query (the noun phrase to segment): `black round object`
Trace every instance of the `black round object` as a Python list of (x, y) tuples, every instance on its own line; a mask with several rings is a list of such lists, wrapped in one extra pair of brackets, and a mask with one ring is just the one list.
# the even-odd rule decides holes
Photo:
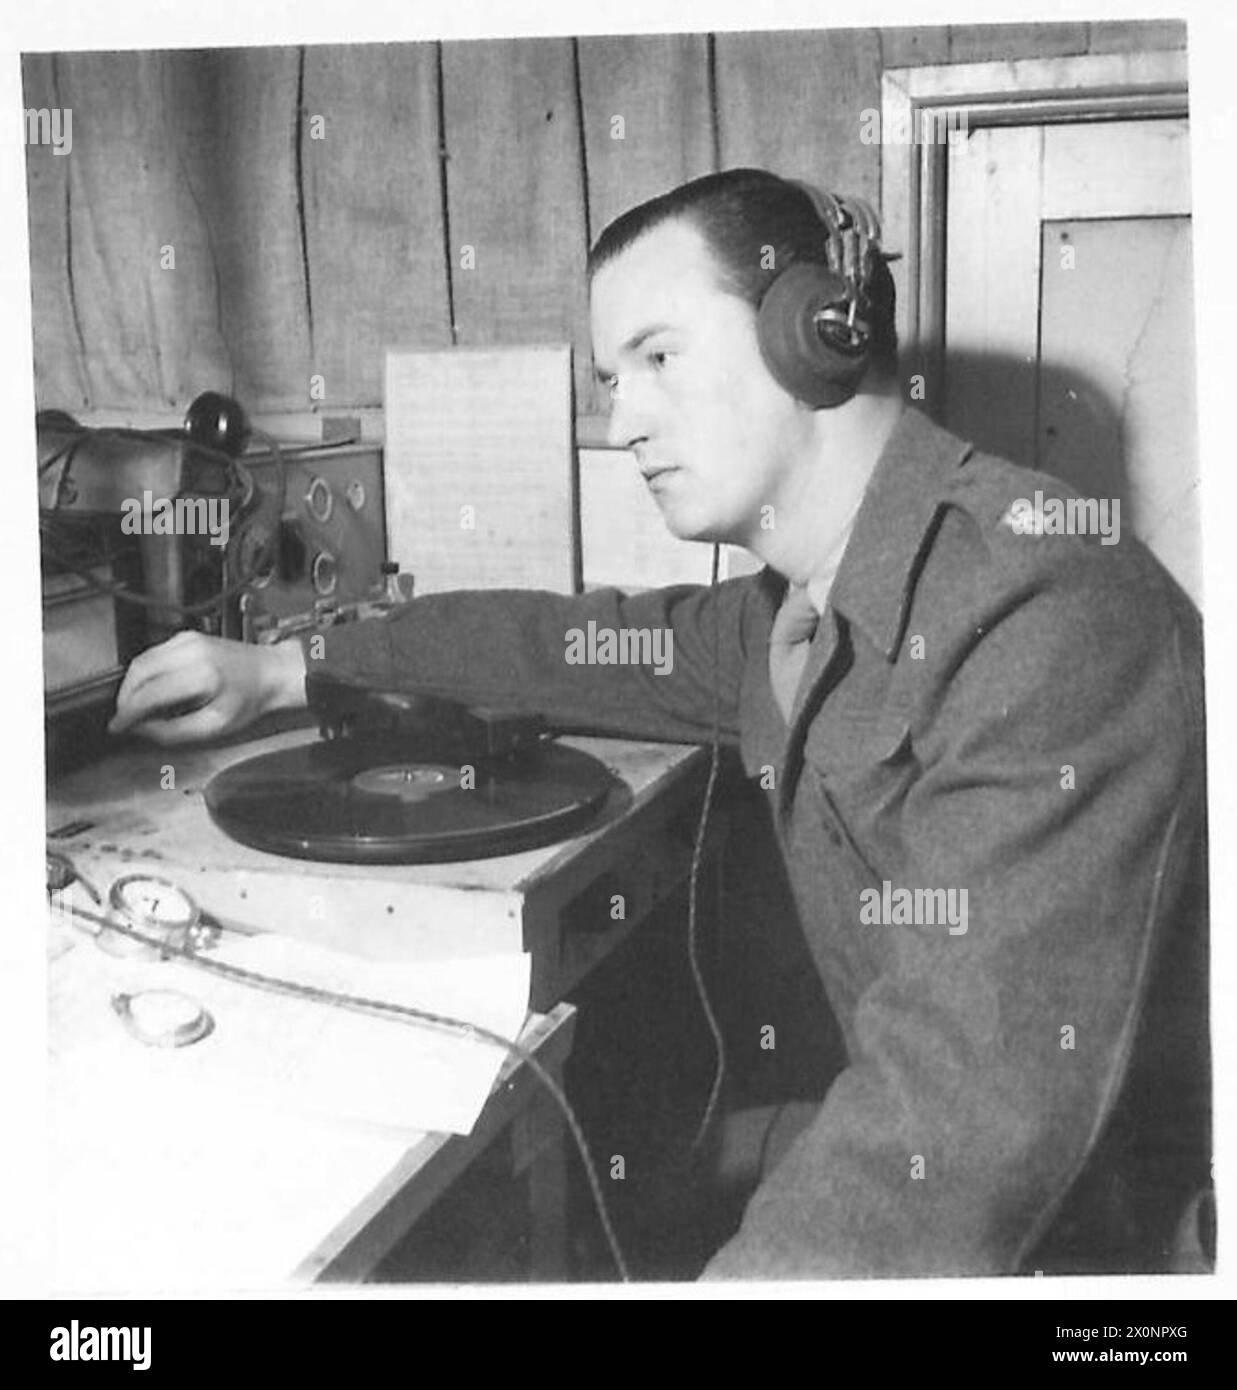
[(236, 457), (243, 451), (250, 433), (249, 423), (243, 409), (235, 399), (221, 393), (207, 391), (196, 397), (187, 410), (184, 421), (184, 431), (188, 438), (198, 444)]
[(781, 273), (766, 292), (758, 313), (758, 340), (762, 356), (771, 374), (790, 394), (814, 408), (834, 407), (852, 398), (868, 366), (869, 352), (865, 339), (857, 345), (844, 344), (838, 337), (821, 331), (820, 318), (847, 305), (848, 289), (846, 281), (824, 264), (798, 262)]
[(461, 787), (461, 765), (420, 762), (410, 757), (407, 741), (369, 737), (331, 739), (255, 757), (221, 771), (207, 786), (204, 799), (211, 817), (232, 839), (283, 856), (332, 862), (406, 864), (489, 857), (529, 849), (561, 839), (587, 822), (617, 782), (601, 762), (579, 751), (552, 744), (491, 765), (477, 764), (474, 788)]

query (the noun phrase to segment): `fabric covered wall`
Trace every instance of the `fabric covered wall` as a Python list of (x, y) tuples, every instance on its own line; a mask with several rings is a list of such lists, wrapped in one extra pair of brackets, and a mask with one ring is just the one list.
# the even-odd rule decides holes
[(595, 413), (583, 275), (587, 246), (609, 219), (631, 204), (712, 169), (753, 163), (879, 201), (880, 149), (859, 140), (861, 110), (878, 107), (885, 67), (1184, 46), (1184, 25), (1117, 23), (526, 40), (25, 56), (24, 105), (73, 111), (71, 154), (27, 145), (36, 400), (44, 407), (178, 413), (203, 388), (229, 389), (259, 414), (379, 406), (383, 346), (574, 342), (578, 412)]

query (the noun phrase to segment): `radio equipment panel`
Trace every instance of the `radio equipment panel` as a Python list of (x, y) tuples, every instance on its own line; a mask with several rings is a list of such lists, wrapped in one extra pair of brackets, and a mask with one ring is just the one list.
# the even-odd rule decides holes
[[(354, 606), (371, 603), (381, 596), (385, 545), (381, 450), (375, 445), (362, 444), (284, 452), (284, 500), (273, 564), (250, 583), (238, 601), (240, 631), (232, 634), (254, 642), (274, 642), (291, 632), (328, 624)], [(263, 485), (279, 465), (270, 453), (247, 455), (244, 461)]]

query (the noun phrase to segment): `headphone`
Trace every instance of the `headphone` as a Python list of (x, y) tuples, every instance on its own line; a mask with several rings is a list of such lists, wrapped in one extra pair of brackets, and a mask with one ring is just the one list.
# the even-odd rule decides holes
[(809, 197), (825, 231), (825, 263), (797, 261), (779, 274), (764, 295), (758, 310), (757, 333), (762, 357), (772, 376), (793, 396), (814, 408), (833, 408), (853, 397), (871, 361), (873, 330), (873, 279), (885, 259), (880, 249), (880, 223), (870, 206), (861, 199), (823, 192), (797, 180), (787, 180)]

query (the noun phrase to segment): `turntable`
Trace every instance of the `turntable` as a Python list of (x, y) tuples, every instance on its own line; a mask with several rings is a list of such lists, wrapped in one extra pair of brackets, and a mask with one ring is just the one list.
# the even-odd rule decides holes
[(313, 860), (381, 864), (410, 864), (497, 856), (557, 841), (587, 823), (618, 784), (605, 765), (586, 753), (549, 741), (538, 718), (460, 706), (444, 699), (367, 688), (312, 673), (306, 681), (309, 704), (322, 720), (323, 741), (259, 755), (219, 772), (206, 789), (205, 805), (217, 825), (239, 842), (280, 855)]
[[(708, 758), (699, 748), (611, 739), (550, 738), (541, 721), (507, 711), (468, 709), (431, 697), (370, 690), (310, 676), (314, 725), (303, 712), (268, 717), (241, 740), (168, 749), (135, 740), (117, 741), (108, 757), (53, 780), (48, 792), (47, 840), (105, 900), (113, 882), (140, 871), (176, 885), (214, 927), (245, 932), (274, 931), (381, 960), (438, 960), (525, 950), (533, 956), (532, 1008), (542, 1010), (555, 1003), (687, 879)], [(720, 806), (710, 821), (709, 853), (719, 844), (726, 820)]]

